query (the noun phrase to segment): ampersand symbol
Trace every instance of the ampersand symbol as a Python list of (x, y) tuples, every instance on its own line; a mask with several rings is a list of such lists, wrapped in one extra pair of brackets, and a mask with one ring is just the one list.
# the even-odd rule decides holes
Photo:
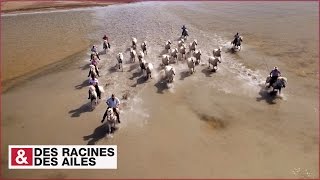
[(25, 153), (25, 151), (21, 149), (17, 151), (17, 156), (15, 160), (16, 160), (16, 163), (21, 165), (22, 164), (29, 164), (27, 160), (27, 157), (24, 157)]

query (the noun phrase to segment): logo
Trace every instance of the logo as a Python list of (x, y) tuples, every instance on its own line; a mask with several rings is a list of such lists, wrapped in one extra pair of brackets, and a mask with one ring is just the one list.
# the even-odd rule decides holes
[(80, 146), (76, 145), (72, 146), (68, 145), (64, 146), (65, 145), (9, 145), (9, 169), (117, 169), (117, 146), (113, 145), (101, 146)]
[(11, 151), (11, 165), (16, 166), (32, 166), (33, 164), (32, 148), (12, 148)]

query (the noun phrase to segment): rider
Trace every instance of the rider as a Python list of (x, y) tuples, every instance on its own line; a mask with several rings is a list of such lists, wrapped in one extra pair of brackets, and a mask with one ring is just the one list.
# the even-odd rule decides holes
[(183, 35), (187, 33), (187, 29), (184, 24), (181, 29), (182, 29), (182, 36), (185, 36)]
[(234, 36), (233, 44), (235, 44), (238, 38), (240, 37), (238, 31)]
[(105, 34), (102, 39), (105, 40), (107, 40), (108, 45), (107, 43), (109, 49), (110, 47), (110, 46), (108, 38), (106, 34)]
[(95, 54), (100, 61), (100, 57), (99, 56), (97, 47), (94, 45), (93, 46), (91, 49), (91, 58), (92, 60)]
[(106, 103), (107, 103), (108, 107), (106, 111), (103, 116), (103, 118), (101, 122), (103, 122), (106, 116), (107, 116), (107, 112), (109, 108), (112, 108), (117, 117), (118, 123), (120, 123), (120, 119), (118, 109), (120, 104), (120, 100), (116, 97), (115, 96), (113, 93), (112, 96), (108, 99)]
[[(91, 77), (89, 80), (89, 84), (94, 86), (97, 93), (99, 99), (101, 99), (101, 93), (99, 87), (98, 88), (99, 83), (98, 79), (95, 78), (93, 73), (92, 72)], [(87, 99), (90, 99), (90, 90), (89, 93), (89, 98)]]
[(273, 84), (274, 83), (276, 82), (278, 77), (281, 76), (281, 73), (278, 69), (278, 67), (274, 67), (274, 68), (270, 73), (271, 80), (270, 80), (268, 88), (270, 88)]

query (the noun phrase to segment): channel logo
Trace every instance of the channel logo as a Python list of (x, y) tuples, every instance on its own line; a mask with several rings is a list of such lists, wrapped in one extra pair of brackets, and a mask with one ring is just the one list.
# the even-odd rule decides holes
[(117, 169), (117, 145), (97, 146), (80, 146), (76, 145), (72, 146), (56, 145), (9, 145), (9, 159), (8, 163), (9, 169)]

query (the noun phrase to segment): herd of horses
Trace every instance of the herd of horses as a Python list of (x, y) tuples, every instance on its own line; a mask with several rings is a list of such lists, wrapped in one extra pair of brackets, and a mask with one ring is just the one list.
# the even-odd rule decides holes
[[(164, 48), (165, 52), (162, 56), (162, 61), (161, 65), (164, 71), (164, 75), (160, 80), (168, 83), (173, 83), (176, 71), (172, 64), (174, 63), (178, 63), (178, 56), (180, 56), (180, 61), (185, 61), (189, 69), (191, 74), (195, 73), (195, 67), (201, 63), (201, 57), (202, 53), (200, 49), (197, 48), (198, 44), (196, 39), (189, 43), (189, 52), (187, 52), (187, 47), (186, 42), (188, 38), (188, 34), (181, 33), (183, 34), (178, 41), (176, 49), (172, 47), (172, 42), (169, 40), (165, 43)], [(138, 59), (142, 74), (144, 74), (146, 80), (152, 77), (152, 72), (154, 71), (154, 67), (152, 63), (146, 61), (145, 57), (148, 53), (148, 49), (147, 42), (143, 41), (141, 44), (141, 49), (137, 54), (138, 48), (137, 39), (134, 37), (132, 37), (130, 51), (130, 60), (133, 64)], [(218, 47), (212, 51), (212, 56), (209, 57), (208, 62), (209, 68), (212, 72), (216, 72), (218, 69), (218, 64), (222, 62), (222, 48)], [(91, 51), (91, 61), (90, 68), (88, 77), (89, 76), (96, 78), (100, 77), (99, 72), (98, 65), (99, 53), (94, 48)], [(103, 93), (104, 91), (102, 86), (98, 86), (89, 85), (89, 91), (92, 111), (98, 102), (98, 96), (96, 92)], [(279, 77), (277, 81), (272, 85), (273, 89), (272, 91), (278, 90), (281, 94), (281, 88), (286, 87), (287, 79), (284, 77)], [(107, 120), (106, 122), (110, 130), (111, 127), (115, 127), (117, 121), (114, 113), (110, 108), (110, 111), (107, 111)], [(232, 46), (231, 50), (236, 52), (241, 50), (241, 43), (243, 39), (240, 35), (231, 42)], [(123, 65), (124, 57), (123, 53), (118, 53), (116, 57), (117, 63), (116, 68), (123, 71)], [(104, 39), (103, 48), (106, 53), (109, 48), (110, 50), (110, 45), (107, 39)], [(270, 80), (269, 76), (266, 81), (266, 87)], [(187, 54), (189, 55), (187, 59)]]

